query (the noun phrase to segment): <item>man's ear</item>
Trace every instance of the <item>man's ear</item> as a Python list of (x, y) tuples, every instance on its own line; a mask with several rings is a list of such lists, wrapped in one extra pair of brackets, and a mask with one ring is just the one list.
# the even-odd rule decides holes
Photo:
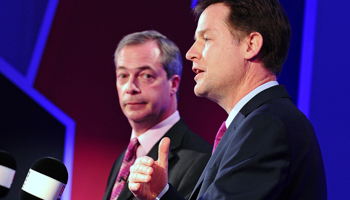
[(262, 35), (258, 32), (252, 32), (247, 36), (245, 41), (247, 45), (247, 49), (245, 53), (245, 58), (248, 60), (252, 59), (258, 55), (262, 47), (263, 43), (263, 39)]
[(169, 79), (170, 89), (170, 93), (171, 95), (175, 94), (175, 96), (177, 91), (178, 91), (180, 83), (180, 79), (179, 75), (176, 74), (174, 75)]

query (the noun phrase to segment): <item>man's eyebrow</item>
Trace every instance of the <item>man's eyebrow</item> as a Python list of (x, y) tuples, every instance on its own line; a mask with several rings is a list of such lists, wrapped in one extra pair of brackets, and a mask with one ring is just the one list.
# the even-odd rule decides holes
[(118, 66), (117, 65), (116, 70), (126, 69), (126, 67), (122, 66)]
[(202, 36), (206, 33), (212, 30), (208, 28), (204, 28), (206, 29), (203, 29), (195, 33), (194, 38), (195, 41), (197, 38), (197, 36)]
[(139, 67), (137, 68), (141, 70), (152, 69), (150, 66), (140, 66), (142, 67)]
[[(135, 68), (141, 70), (152, 69), (150, 66), (142, 66), (140, 67)], [(127, 70), (128, 68), (124, 66), (118, 66), (117, 65), (116, 70)]]

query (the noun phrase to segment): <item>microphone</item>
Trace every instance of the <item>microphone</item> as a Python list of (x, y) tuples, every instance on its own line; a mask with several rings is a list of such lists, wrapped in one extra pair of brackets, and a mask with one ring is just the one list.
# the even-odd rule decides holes
[(3, 197), (5, 197), (8, 193), (12, 184), (16, 171), (16, 162), (13, 156), (8, 153), (4, 151), (0, 150), (0, 198)]
[(61, 197), (68, 180), (68, 173), (66, 168), (64, 164), (60, 161), (54, 158), (50, 157), (44, 157), (34, 162), (30, 169), (24, 182), (20, 194), (20, 200), (56, 200)]

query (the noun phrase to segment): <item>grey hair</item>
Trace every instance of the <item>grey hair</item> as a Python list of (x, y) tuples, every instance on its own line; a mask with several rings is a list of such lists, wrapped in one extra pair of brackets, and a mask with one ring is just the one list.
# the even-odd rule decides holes
[(160, 33), (156, 31), (152, 30), (147, 30), (147, 31), (131, 33), (131, 34), (125, 36), (119, 43), (115, 52), (114, 57), (114, 61), (116, 65), (117, 63), (118, 55), (121, 49), (126, 46), (133, 45), (138, 45), (143, 44), (149, 41), (156, 41), (157, 44), (161, 52), (161, 58), (160, 62), (161, 62), (167, 74), (167, 78), (170, 79), (174, 74), (178, 75), (181, 79), (182, 69), (182, 60), (180, 51), (176, 44)]

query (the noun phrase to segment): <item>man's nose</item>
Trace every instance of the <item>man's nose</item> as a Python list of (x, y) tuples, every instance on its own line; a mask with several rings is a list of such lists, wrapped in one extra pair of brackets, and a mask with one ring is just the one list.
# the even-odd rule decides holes
[(197, 42), (194, 42), (194, 43), (191, 47), (187, 52), (186, 55), (186, 59), (192, 61), (197, 60), (195, 59), (200, 59), (200, 54), (198, 50), (198, 47)]
[(130, 78), (126, 85), (126, 92), (129, 94), (136, 94), (141, 92), (140, 88), (138, 86), (138, 82), (137, 78), (131, 77)]

